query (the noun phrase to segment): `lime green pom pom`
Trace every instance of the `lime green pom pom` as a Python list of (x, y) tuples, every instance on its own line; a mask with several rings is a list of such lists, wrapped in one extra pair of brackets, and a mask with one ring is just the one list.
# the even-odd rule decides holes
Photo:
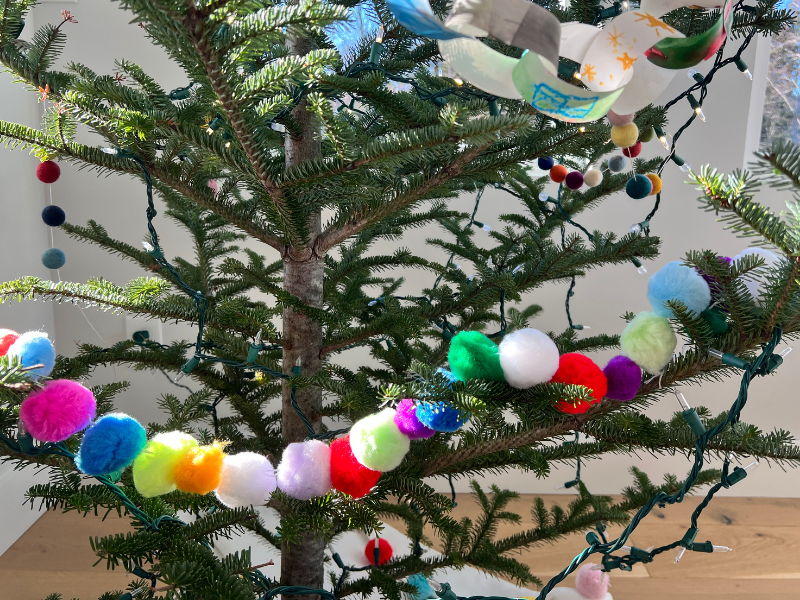
[(670, 360), (677, 345), (677, 337), (670, 324), (669, 319), (644, 310), (636, 316), (626, 327), (621, 335), (620, 342), (623, 355), (629, 358), (646, 371), (652, 374), (660, 373)]
[(499, 357), (499, 350), (497, 345), (485, 335), (476, 331), (462, 331), (452, 339), (448, 355), (449, 364), (452, 372), (458, 380), (466, 381), (472, 379), (479, 379), (497, 381), (505, 381)]
[(395, 421), (395, 409), (387, 408), (380, 412), (369, 416), (356, 422), (350, 430), (350, 445), (354, 455), (360, 464), (375, 471), (385, 472), (390, 471), (399, 466), (410, 447), (410, 439), (401, 432)]
[(721, 334), (727, 332), (729, 327), (724, 313), (716, 309), (705, 309), (700, 315), (707, 323), (714, 334)]
[(152, 440), (148, 441), (143, 452), (136, 458), (133, 464), (133, 478), (136, 489), (145, 497), (153, 497), (166, 494), (176, 489), (173, 473), (175, 465), (186, 452), (193, 448), (198, 446), (198, 441), (191, 436), (180, 431), (173, 431), (156, 435)]

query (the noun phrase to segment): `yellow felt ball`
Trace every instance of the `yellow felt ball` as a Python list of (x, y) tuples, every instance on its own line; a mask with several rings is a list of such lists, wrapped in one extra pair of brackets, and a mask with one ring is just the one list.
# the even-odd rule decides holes
[(175, 467), (181, 457), (191, 449), (198, 446), (198, 442), (191, 436), (180, 431), (174, 431), (158, 434), (146, 444), (144, 451), (135, 459), (132, 470), (135, 487), (143, 497), (153, 497), (166, 494), (176, 489), (174, 474)]
[(212, 445), (193, 448), (189, 449), (178, 461), (174, 470), (175, 482), (178, 489), (185, 492), (197, 494), (206, 494), (214, 490), (219, 486), (225, 453), (223, 451), (225, 444), (215, 441)]
[(639, 132), (638, 128), (635, 123), (630, 123), (623, 126), (613, 126), (611, 129), (611, 140), (617, 147), (624, 148), (629, 148), (634, 146), (638, 140)]
[(646, 175), (650, 180), (652, 184), (652, 190), (650, 195), (655, 195), (659, 193), (662, 189), (662, 181), (659, 175), (654, 173), (650, 173)]

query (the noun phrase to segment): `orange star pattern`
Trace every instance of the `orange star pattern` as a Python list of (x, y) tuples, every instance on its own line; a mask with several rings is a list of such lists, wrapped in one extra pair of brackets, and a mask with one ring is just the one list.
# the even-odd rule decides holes
[(616, 57), (616, 60), (620, 61), (623, 65), (623, 69), (626, 71), (631, 68), (633, 64), (637, 59), (638, 57), (635, 58), (631, 57), (626, 52), (620, 57)]
[(615, 51), (621, 44), (620, 39), (623, 35), (623, 33), (617, 33), (615, 26), (614, 29), (614, 33), (608, 33), (609, 46), (612, 46)]
[(585, 78), (587, 81), (592, 82), (595, 80), (596, 72), (593, 65), (589, 64), (585, 64), (583, 67), (583, 71), (581, 74), (581, 78)]
[(656, 33), (659, 38), (660, 36), (659, 29), (663, 29), (672, 34), (675, 30), (663, 22), (648, 13), (640, 13), (636, 12), (638, 13), (634, 13), (637, 17), (636, 22), (646, 21), (646, 24), (648, 27), (656, 29)]

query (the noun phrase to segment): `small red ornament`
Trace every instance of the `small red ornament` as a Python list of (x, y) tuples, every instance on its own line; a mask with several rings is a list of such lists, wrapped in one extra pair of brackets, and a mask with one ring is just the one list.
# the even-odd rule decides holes
[[(392, 558), (393, 550), (389, 542), (382, 538), (378, 540), (379, 557), (378, 560), (378, 565), (382, 565), (387, 563)], [(365, 549), (365, 554), (370, 564), (376, 565), (374, 555), (376, 540), (372, 538), (368, 543)]]
[(563, 165), (555, 165), (550, 169), (549, 173), (551, 180), (557, 183), (562, 183), (566, 178), (568, 174), (567, 168)]
[(560, 383), (584, 386), (592, 390), (593, 401), (589, 402), (583, 401), (574, 402), (561, 400), (555, 405), (559, 411), (570, 414), (581, 414), (587, 412), (591, 405), (601, 401), (607, 392), (607, 379), (601, 368), (589, 358), (579, 353), (566, 353), (559, 358), (559, 368), (549, 383)]
[(354, 498), (360, 498), (366, 495), (375, 485), (380, 477), (380, 472), (372, 470), (360, 464), (354, 455), (350, 446), (349, 435), (335, 440), (331, 444), (331, 457), (330, 461), (331, 471), (331, 480), (333, 488), (339, 491), (350, 495)]
[(53, 183), (59, 179), (61, 171), (59, 165), (53, 161), (48, 160), (40, 163), (36, 169), (36, 175), (38, 179), (44, 183), (49, 184)]
[(641, 153), (642, 147), (642, 141), (638, 141), (631, 147), (622, 149), (623, 155), (627, 157), (633, 158), (637, 157)]
[(8, 350), (13, 343), (19, 338), (19, 334), (14, 331), (6, 329), (0, 329), (0, 356), (4, 356), (7, 354)]

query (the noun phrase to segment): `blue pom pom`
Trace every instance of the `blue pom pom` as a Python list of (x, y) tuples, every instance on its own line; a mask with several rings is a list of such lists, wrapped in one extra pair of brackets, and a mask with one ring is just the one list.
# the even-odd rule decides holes
[(608, 161), (608, 169), (613, 173), (618, 173), (624, 171), (627, 167), (627, 160), (625, 156), (620, 155), (616, 155), (611, 157)]
[(636, 175), (628, 181), (626, 185), (626, 193), (632, 198), (638, 200), (649, 196), (652, 191), (652, 183), (650, 179), (644, 175)]
[(417, 588), (417, 592), (412, 597), (413, 600), (426, 600), (432, 598), (436, 598), (436, 595), (433, 589), (428, 582), (427, 578), (423, 575), (418, 573), (410, 576), (407, 578), (407, 582)]
[(125, 414), (118, 413), (104, 415), (92, 426), (85, 433), (75, 460), (78, 469), (86, 474), (95, 476), (112, 474), (129, 466), (143, 450), (147, 441), (145, 429), (133, 418)]
[(42, 376), (46, 376), (50, 374), (54, 367), (56, 354), (52, 343), (48, 338), (47, 333), (38, 331), (31, 331), (23, 334), (10, 346), (7, 355), (18, 357), (24, 367), (29, 367), (41, 363), (43, 367), (32, 370), (30, 373)]
[(43, 265), (49, 269), (58, 269), (64, 266), (66, 259), (64, 252), (57, 248), (50, 248), (43, 253), (41, 259)]
[(418, 404), (416, 411), (417, 418), (427, 427), (436, 431), (449, 432), (456, 431), (468, 420), (468, 416), (462, 416), (459, 410), (452, 407), (441, 401), (437, 402), (427, 402), (423, 401)]
[(682, 302), (696, 317), (710, 306), (711, 296), (709, 285), (695, 269), (684, 265), (677, 261), (669, 263), (651, 277), (648, 283), (648, 299), (655, 314), (669, 318), (674, 318), (673, 311), (663, 304), (668, 300), (676, 300)]
[(542, 157), (537, 160), (537, 164), (539, 169), (543, 170), (548, 171), (554, 166), (554, 161), (552, 157)]
[(458, 380), (454, 374), (450, 371), (442, 368), (438, 368), (436, 372), (444, 377), (448, 382), (450, 387), (452, 388), (452, 384)]
[(43, 209), (41, 216), (45, 224), (52, 227), (57, 227), (61, 225), (65, 222), (65, 211), (56, 205), (49, 205)]

